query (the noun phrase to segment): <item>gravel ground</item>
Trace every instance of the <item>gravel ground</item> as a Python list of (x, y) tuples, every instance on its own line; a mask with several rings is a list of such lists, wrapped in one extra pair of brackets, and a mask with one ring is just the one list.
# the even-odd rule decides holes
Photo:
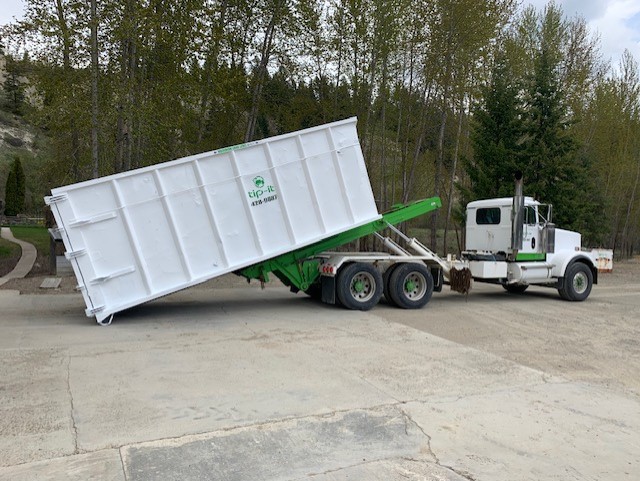
[[(554, 290), (534, 287), (522, 295), (511, 295), (498, 286), (477, 283), (468, 297), (443, 289), (424, 309), (407, 311), (381, 304), (367, 313), (318, 304), (305, 295), (292, 295), (284, 288), (262, 289), (230, 275), (119, 314), (111, 327), (99, 327), (85, 316), (80, 295), (17, 295), (15, 291), (0, 291), (0, 399), (0, 480), (23, 481), (42, 479), (133, 481), (155, 479), (299, 480), (447, 481), (637, 480), (640, 464), (640, 259), (616, 264), (614, 273), (602, 276), (587, 302), (563, 302)], [(38, 291), (39, 276), (9, 284), (8, 288)], [(67, 277), (58, 293), (73, 292), (74, 279)]]
[(640, 397), (640, 256), (631, 260), (614, 263), (614, 273), (600, 273), (599, 281), (586, 301), (577, 303), (562, 301), (555, 290), (534, 286), (521, 295), (508, 294), (497, 286), (476, 283), (466, 300), (446, 289), (435, 296), (425, 309), (418, 311), (403, 311), (380, 305), (376, 313), (390, 321), (400, 323), (457, 343), (485, 351), (526, 366), (577, 381), (602, 385), (606, 388)]
[[(532, 368), (582, 381), (604, 385), (608, 388), (640, 396), (640, 295), (640, 255), (631, 260), (616, 262), (612, 273), (602, 273), (588, 300), (581, 303), (569, 303), (561, 301), (555, 290), (536, 287), (530, 289), (523, 295), (508, 294), (497, 286), (476, 283), (467, 299), (445, 287), (441, 293), (436, 293), (428, 306), (419, 310), (404, 310), (391, 307), (382, 302), (371, 312), (392, 322), (399, 323), (460, 344), (483, 350)], [(59, 289), (43, 289), (39, 287), (47, 275), (31, 275), (27, 278), (8, 281), (0, 290), (18, 290), (23, 295), (72, 294), (81, 295), (75, 290), (77, 283), (75, 277), (63, 277)], [(260, 283), (255, 281), (248, 284), (244, 278), (229, 273), (174, 295), (178, 299), (185, 295), (198, 295), (197, 291), (231, 289), (260, 289)], [(265, 288), (284, 287), (275, 277)]]

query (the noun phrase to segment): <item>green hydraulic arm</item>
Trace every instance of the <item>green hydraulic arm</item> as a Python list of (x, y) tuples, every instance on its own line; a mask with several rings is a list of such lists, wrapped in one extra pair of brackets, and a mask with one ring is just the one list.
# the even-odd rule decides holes
[(306, 291), (320, 275), (318, 268), (319, 260), (311, 258), (325, 251), (334, 249), (365, 236), (386, 229), (388, 224), (395, 225), (425, 214), (440, 208), (442, 204), (440, 198), (434, 197), (403, 205), (401, 204), (395, 206), (389, 211), (383, 214), (381, 219), (371, 222), (301, 248), (245, 268), (236, 273), (248, 279), (255, 279), (265, 282), (269, 282), (269, 272), (277, 276), (285, 285), (290, 286), (294, 291), (301, 290)]

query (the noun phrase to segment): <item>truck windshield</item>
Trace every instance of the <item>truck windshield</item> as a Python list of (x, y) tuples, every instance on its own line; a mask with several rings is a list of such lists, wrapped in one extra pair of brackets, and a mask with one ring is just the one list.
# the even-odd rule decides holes
[[(547, 224), (552, 222), (552, 205), (550, 204), (541, 204), (539, 207), (540, 212), (539, 213), (541, 223)], [(546, 216), (541, 213), (544, 211), (544, 207), (546, 207)]]

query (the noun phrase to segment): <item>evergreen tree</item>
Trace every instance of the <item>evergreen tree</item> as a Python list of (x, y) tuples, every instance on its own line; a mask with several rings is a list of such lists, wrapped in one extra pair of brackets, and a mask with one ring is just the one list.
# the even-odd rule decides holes
[(522, 135), (521, 112), (518, 97), (518, 88), (506, 56), (502, 53), (498, 53), (491, 75), (490, 82), (483, 89), (482, 101), (475, 110), (474, 115), (475, 123), (471, 136), (474, 152), (473, 159), (466, 162), (468, 175), (471, 181), (470, 189), (462, 192), (467, 201), (478, 199), (512, 195), (514, 172), (522, 169), (519, 143)]
[(5, 215), (14, 216), (22, 212), (24, 208), (25, 196), (25, 178), (23, 169), (19, 158), (15, 157), (7, 178), (5, 192)]
[(20, 78), (23, 73), (19, 63), (11, 59), (11, 57), (7, 57), (6, 70), (6, 77), (3, 85), (4, 93), (4, 103), (3, 107), (8, 111), (19, 116), (24, 113), (25, 93), (25, 88)]
[(25, 176), (22, 164), (20, 159), (18, 156), (14, 156), (12, 168), (15, 174), (16, 190), (16, 198), (17, 202), (16, 204), (18, 213), (22, 213), (24, 211), (26, 190), (25, 183)]
[(17, 206), (17, 190), (16, 177), (15, 173), (12, 168), (9, 172), (6, 183), (5, 194), (5, 215), (9, 216), (13, 216), (17, 215), (18, 211)]
[(602, 204), (597, 185), (592, 179), (588, 158), (580, 154), (580, 145), (572, 134), (564, 93), (560, 86), (558, 62), (543, 42), (536, 58), (534, 76), (528, 91), (525, 119), (525, 138), (523, 146), (523, 169), (525, 184), (525, 194), (554, 205), (555, 221), (566, 228), (584, 231), (589, 237), (597, 223), (597, 217)]
[(563, 184), (567, 181), (566, 174), (571, 168), (575, 158), (578, 146), (576, 141), (570, 134), (566, 106), (558, 83), (557, 68), (552, 59), (549, 51), (544, 45), (535, 60), (535, 70), (528, 92), (525, 121), (526, 134), (524, 156), (527, 161), (524, 172), (529, 193), (537, 197), (544, 197), (551, 201), (558, 198), (557, 193), (564, 188)]

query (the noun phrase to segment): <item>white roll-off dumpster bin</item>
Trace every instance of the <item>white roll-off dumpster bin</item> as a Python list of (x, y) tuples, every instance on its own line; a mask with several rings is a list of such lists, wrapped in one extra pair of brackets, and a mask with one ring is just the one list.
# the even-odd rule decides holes
[(296, 249), (379, 218), (356, 131), (356, 117), (262, 140), (179, 159), (135, 170), (54, 189), (46, 201), (51, 206), (87, 307), (86, 313), (101, 322), (114, 313)]

